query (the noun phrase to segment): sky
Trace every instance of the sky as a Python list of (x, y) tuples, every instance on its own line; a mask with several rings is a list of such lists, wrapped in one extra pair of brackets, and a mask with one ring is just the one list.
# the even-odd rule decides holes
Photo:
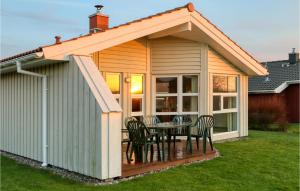
[(103, 13), (110, 15), (110, 26), (118, 25), (133, 20), (187, 4), (188, 2), (192, 2), (195, 6), (195, 8), (244, 49), (260, 61), (284, 60), (288, 58), (288, 54), (294, 47), (299, 52), (300, 36), (300, 0), (191, 0), (189, 1), (183, 0), (89, 0), (1, 0), (1, 5), (0, 9), (1, 15), (1, 44), (0, 57), (3, 58), (45, 45), (54, 43), (54, 36), (59, 35), (64, 40), (88, 33), (88, 16), (95, 13), (94, 5), (99, 4), (104, 5)]

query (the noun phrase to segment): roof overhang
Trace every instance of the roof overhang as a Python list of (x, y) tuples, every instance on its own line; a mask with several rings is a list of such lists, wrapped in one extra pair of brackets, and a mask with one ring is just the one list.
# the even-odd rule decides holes
[(0, 63), (0, 73), (2, 74), (10, 72), (16, 71), (16, 65), (17, 61), (20, 62), (24, 63), (25, 62), (27, 63), (26, 66), (36, 64), (42, 60), (44, 60), (43, 57), (43, 52), (35, 52), (37, 53), (33, 53), (19, 57), (17, 57), (13, 59), (8, 60)]
[(200, 14), (193, 9), (191, 3), (186, 6), (162, 13), (142, 19), (117, 27), (111, 28), (104, 32), (94, 33), (84, 36), (65, 41), (60, 44), (58, 44), (42, 47), (43, 55), (45, 59), (56, 60), (68, 60), (69, 55), (89, 55), (94, 52), (108, 48), (133, 40), (146, 36), (151, 39), (158, 38), (169, 35), (173, 35), (203, 43), (207, 43), (211, 47), (217, 51), (246, 74), (251, 76), (258, 75), (268, 75), (267, 69), (263, 66), (223, 33), (219, 29)]
[(30, 69), (48, 65), (51, 64), (60, 63), (63, 61), (57, 60), (46, 60), (43, 56), (43, 52), (35, 52), (37, 53), (32, 53), (24, 56), (18, 57), (10, 60), (4, 61), (6, 62), (1, 62), (0, 67), (0, 74), (4, 74), (17, 71), (17, 68), (16, 63), (19, 62), (22, 64), (22, 68), (25, 69)]
[(299, 84), (300, 82), (300, 80), (295, 80), (291, 81), (287, 81), (283, 83), (275, 89), (273, 90), (262, 90), (250, 91), (247, 93), (252, 94), (265, 94), (276, 93), (280, 93), (286, 89), (289, 85), (295, 84)]

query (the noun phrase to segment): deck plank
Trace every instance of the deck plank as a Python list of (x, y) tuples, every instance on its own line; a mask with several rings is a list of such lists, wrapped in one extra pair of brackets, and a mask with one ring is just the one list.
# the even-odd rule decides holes
[[(126, 158), (126, 144), (123, 145), (122, 150), (123, 155), (122, 160), (122, 176), (123, 178), (137, 175), (160, 170), (179, 165), (200, 161), (211, 159), (217, 156), (216, 150), (211, 150), (209, 144), (207, 144), (207, 152), (205, 156), (203, 153), (203, 148), (201, 143), (199, 146), (201, 150), (197, 150), (197, 147), (195, 141), (193, 141), (193, 152), (191, 155), (186, 149), (186, 142), (187, 141), (183, 140), (176, 141), (176, 146), (174, 150), (173, 142), (171, 145), (170, 154), (168, 154), (167, 145), (165, 149), (166, 157), (165, 162), (159, 161), (158, 156), (157, 148), (158, 147), (154, 146), (154, 153), (151, 157), (149, 151), (148, 158), (149, 163), (140, 163), (133, 160), (129, 165)], [(150, 160), (152, 157), (152, 161)]]

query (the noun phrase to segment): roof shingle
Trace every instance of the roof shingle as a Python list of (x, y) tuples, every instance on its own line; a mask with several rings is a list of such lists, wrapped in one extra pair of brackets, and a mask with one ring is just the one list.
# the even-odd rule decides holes
[(268, 77), (270, 78), (267, 82), (266, 77), (267, 76), (257, 76), (249, 78), (249, 92), (262, 91), (273, 91), (282, 84), (287, 81), (290, 81), (299, 80), (299, 71), (300, 61), (295, 64), (289, 64), (289, 60), (284, 60), (282, 61), (277, 61), (269, 62), (265, 63), (269, 73)]

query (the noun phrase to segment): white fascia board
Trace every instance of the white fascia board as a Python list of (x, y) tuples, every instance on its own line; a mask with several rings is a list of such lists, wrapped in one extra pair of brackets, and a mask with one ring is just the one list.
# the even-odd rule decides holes
[(277, 93), (280, 93), (284, 90), (291, 84), (295, 84), (300, 83), (300, 80), (295, 80), (291, 81), (287, 81), (283, 83), (274, 90), (276, 94)]
[(3, 67), (7, 66), (8, 65), (15, 65), (17, 61), (22, 62), (24, 62), (35, 59), (40, 58), (43, 56), (43, 52), (38, 52), (34, 53), (23, 56), (13, 59), (3, 62), (0, 63), (0, 66)]
[(55, 59), (60, 60), (64, 59), (69, 55), (88, 55), (94, 52), (102, 50), (108, 48), (136, 39), (161, 31), (186, 23), (190, 22), (190, 12), (186, 9), (182, 9), (160, 16), (154, 17), (150, 19), (141, 20), (140, 22), (131, 23), (127, 25), (116, 28), (110, 29), (104, 32), (93, 33), (88, 36), (84, 37), (80, 37), (75, 40), (66, 41), (56, 45), (45, 47), (43, 49), (44, 54), (45, 58), (50, 59)]
[(66, 41), (60, 44), (46, 47), (43, 48), (44, 56), (48, 59), (63, 60), (69, 55), (73, 54), (78, 55), (88, 55), (94, 52), (115, 46), (129, 41), (156, 33), (187, 23), (192, 23), (198, 27), (203, 32), (207, 35), (228, 53), (244, 65), (248, 70), (247, 75), (267, 75), (268, 73), (267, 69), (265, 68), (250, 56), (212, 24), (197, 12), (190, 12), (186, 9), (182, 9), (160, 16), (154, 17), (150, 19), (141, 20), (140, 22), (130, 23), (129, 25), (121, 26), (118, 28), (108, 30), (104, 32), (91, 34), (85, 37), (81, 37), (75, 40)]
[(212, 24), (206, 19), (203, 17), (197, 12), (194, 12), (191, 14), (192, 18), (191, 20), (193, 24), (194, 24), (202, 31), (226, 50), (232, 55), (239, 60), (252, 71), (253, 71), (253, 74), (258, 75), (268, 75), (268, 70), (250, 56), (236, 44), (223, 33)]
[(291, 81), (287, 81), (283, 83), (275, 89), (273, 90), (264, 90), (250, 91), (247, 93), (252, 94), (262, 94), (267, 93), (265, 94), (270, 93), (280, 93), (286, 89), (289, 85), (294, 84), (299, 84), (300, 82), (300, 80), (295, 80)]

